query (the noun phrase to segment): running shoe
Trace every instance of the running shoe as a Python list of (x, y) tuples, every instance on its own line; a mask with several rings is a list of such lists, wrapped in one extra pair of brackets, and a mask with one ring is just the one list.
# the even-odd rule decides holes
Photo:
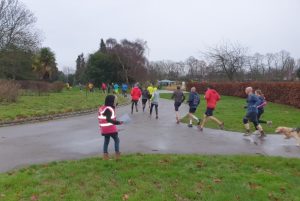
[(271, 121), (267, 121), (267, 125), (271, 127), (273, 122)]
[(190, 128), (194, 126), (192, 124), (188, 124), (188, 128), (189, 126)]
[(222, 122), (219, 126), (220, 129), (223, 130), (224, 130), (224, 122)]

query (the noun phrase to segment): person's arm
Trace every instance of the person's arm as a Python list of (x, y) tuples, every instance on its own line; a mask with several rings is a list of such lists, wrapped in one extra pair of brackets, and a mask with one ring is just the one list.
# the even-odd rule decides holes
[(112, 112), (108, 109), (106, 109), (103, 114), (105, 117), (106, 115), (106, 121), (109, 123), (111, 123), (115, 125), (119, 125), (123, 123), (120, 121), (116, 121), (112, 119), (111, 120)]

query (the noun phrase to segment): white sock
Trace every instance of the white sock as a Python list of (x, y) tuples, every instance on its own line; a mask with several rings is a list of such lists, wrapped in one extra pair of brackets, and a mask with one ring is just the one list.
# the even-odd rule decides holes
[(192, 120), (190, 120), (190, 124), (192, 124)]
[(196, 116), (192, 115), (193, 119), (195, 119), (198, 123), (199, 120)]

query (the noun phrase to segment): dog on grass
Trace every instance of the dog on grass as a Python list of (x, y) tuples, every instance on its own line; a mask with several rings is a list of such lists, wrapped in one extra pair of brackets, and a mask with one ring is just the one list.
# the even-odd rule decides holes
[(292, 137), (296, 139), (297, 141), (297, 146), (300, 146), (300, 128), (295, 128), (283, 127), (280, 127), (276, 128), (275, 132), (278, 133), (283, 134), (285, 135), (285, 139), (288, 139)]

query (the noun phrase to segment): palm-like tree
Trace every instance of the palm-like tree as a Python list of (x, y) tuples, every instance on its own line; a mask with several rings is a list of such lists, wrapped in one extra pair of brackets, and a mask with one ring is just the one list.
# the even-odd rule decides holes
[(35, 55), (33, 65), (33, 69), (38, 75), (40, 79), (45, 80), (50, 80), (53, 73), (58, 71), (57, 70), (55, 55), (51, 50), (52, 49), (45, 47), (47, 48), (41, 48), (39, 52)]

